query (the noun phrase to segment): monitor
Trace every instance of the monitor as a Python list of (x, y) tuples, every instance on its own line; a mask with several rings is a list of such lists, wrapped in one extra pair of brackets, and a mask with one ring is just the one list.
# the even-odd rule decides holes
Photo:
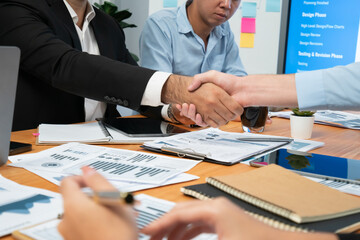
[(360, 60), (360, 0), (282, 0), (282, 10), (280, 40), (278, 63), (278, 73), (292, 73), (329, 68), (340, 65), (346, 65)]
[(19, 68), (20, 54), (20, 50), (15, 47), (4, 47), (0, 46), (0, 166), (4, 164), (8, 161), (9, 148), (10, 144), (10, 139), (14, 109), (15, 99), (16, 94), (17, 80)]

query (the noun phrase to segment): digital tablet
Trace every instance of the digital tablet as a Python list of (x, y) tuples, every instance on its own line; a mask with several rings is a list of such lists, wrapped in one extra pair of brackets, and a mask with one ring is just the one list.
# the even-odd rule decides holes
[(134, 137), (157, 137), (173, 135), (174, 134), (188, 132), (188, 130), (178, 127), (167, 122), (155, 119), (147, 118), (104, 118), (99, 120), (106, 128), (110, 128), (114, 130), (118, 131), (127, 136)]
[(285, 149), (280, 149), (276, 151), (264, 156), (254, 160), (250, 162), (251, 166), (259, 167), (268, 165), (269, 164), (276, 164), (288, 169), (295, 171), (303, 175), (316, 177), (320, 176), (325, 177), (353, 180), (360, 181), (360, 160), (349, 159), (325, 155), (309, 153), (305, 152), (294, 151)]

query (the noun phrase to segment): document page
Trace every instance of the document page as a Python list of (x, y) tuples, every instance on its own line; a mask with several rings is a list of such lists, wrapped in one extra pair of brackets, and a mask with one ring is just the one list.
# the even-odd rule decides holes
[(173, 136), (160, 139), (160, 140), (144, 143), (144, 146), (159, 149), (171, 148), (179, 151), (179, 153), (184, 152), (204, 155), (209, 159), (215, 160), (221, 162), (234, 163), (265, 151), (285, 145), (287, 143), (281, 142), (261, 142), (243, 141), (238, 138), (245, 137), (254, 137), (252, 138), (261, 137), (259, 138), (268, 137), (273, 137), (275, 136), (258, 135), (260, 134), (240, 133), (226, 132), (213, 128), (209, 128), (203, 130), (180, 134)]
[[(169, 211), (174, 207), (175, 203), (168, 201), (152, 197), (144, 194), (141, 194), (134, 197), (141, 203), (133, 208), (138, 214), (136, 221), (137, 227), (141, 229), (150, 223), (159, 218), (163, 215)], [(20, 232), (35, 239), (40, 240), (46, 240), (50, 239), (55, 240), (61, 240), (63, 239), (57, 230), (57, 226), (60, 220), (55, 220), (27, 229), (21, 230)], [(213, 234), (202, 234), (192, 239), (197, 240), (217, 240), (217, 235)], [(143, 234), (140, 234), (138, 239), (143, 240), (151, 239), (150, 237)]]
[(0, 175), (0, 223), (0, 237), (8, 234), (15, 230), (46, 221), (50, 219), (56, 218), (58, 214), (62, 213), (62, 201), (60, 194), (45, 190), (21, 185), (5, 178)]
[(200, 162), (197, 161), (175, 158), (129, 150), (118, 149), (75, 143), (70, 143), (56, 147), (34, 154), (16, 156), (13, 164), (9, 164), (12, 166), (45, 171), (70, 174), (80, 174), (82, 166), (90, 166), (96, 170), (105, 177), (110, 180), (118, 180), (141, 183), (160, 184), (165, 182), (169, 179), (189, 170)]
[[(358, 130), (360, 129), (360, 115), (341, 111), (321, 110), (323, 111), (318, 111), (314, 114), (315, 118), (315, 123), (346, 128)], [(287, 111), (283, 112), (272, 112), (271, 115), (274, 116), (285, 118), (289, 118), (292, 113), (292, 111)]]

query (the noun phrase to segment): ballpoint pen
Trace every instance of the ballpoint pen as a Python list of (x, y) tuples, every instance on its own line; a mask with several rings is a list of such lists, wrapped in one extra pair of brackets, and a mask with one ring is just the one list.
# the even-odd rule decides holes
[(277, 138), (265, 137), (266, 138), (258, 137), (241, 137), (236, 139), (242, 141), (260, 142), (291, 142), (295, 140), (291, 138), (280, 138), (282, 137)]
[(96, 202), (101, 204), (108, 205), (130, 204), (133, 204), (135, 200), (132, 194), (127, 192), (113, 191), (93, 191), (89, 190), (86, 188), (87, 189), (83, 189), (83, 191), (88, 197), (92, 199)]

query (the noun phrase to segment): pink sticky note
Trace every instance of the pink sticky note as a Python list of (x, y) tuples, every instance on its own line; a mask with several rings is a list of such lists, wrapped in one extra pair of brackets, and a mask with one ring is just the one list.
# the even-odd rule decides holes
[(40, 135), (40, 133), (32, 133), (32, 135), (36, 137)]
[(255, 18), (242, 18), (241, 23), (241, 32), (244, 33), (255, 33)]

